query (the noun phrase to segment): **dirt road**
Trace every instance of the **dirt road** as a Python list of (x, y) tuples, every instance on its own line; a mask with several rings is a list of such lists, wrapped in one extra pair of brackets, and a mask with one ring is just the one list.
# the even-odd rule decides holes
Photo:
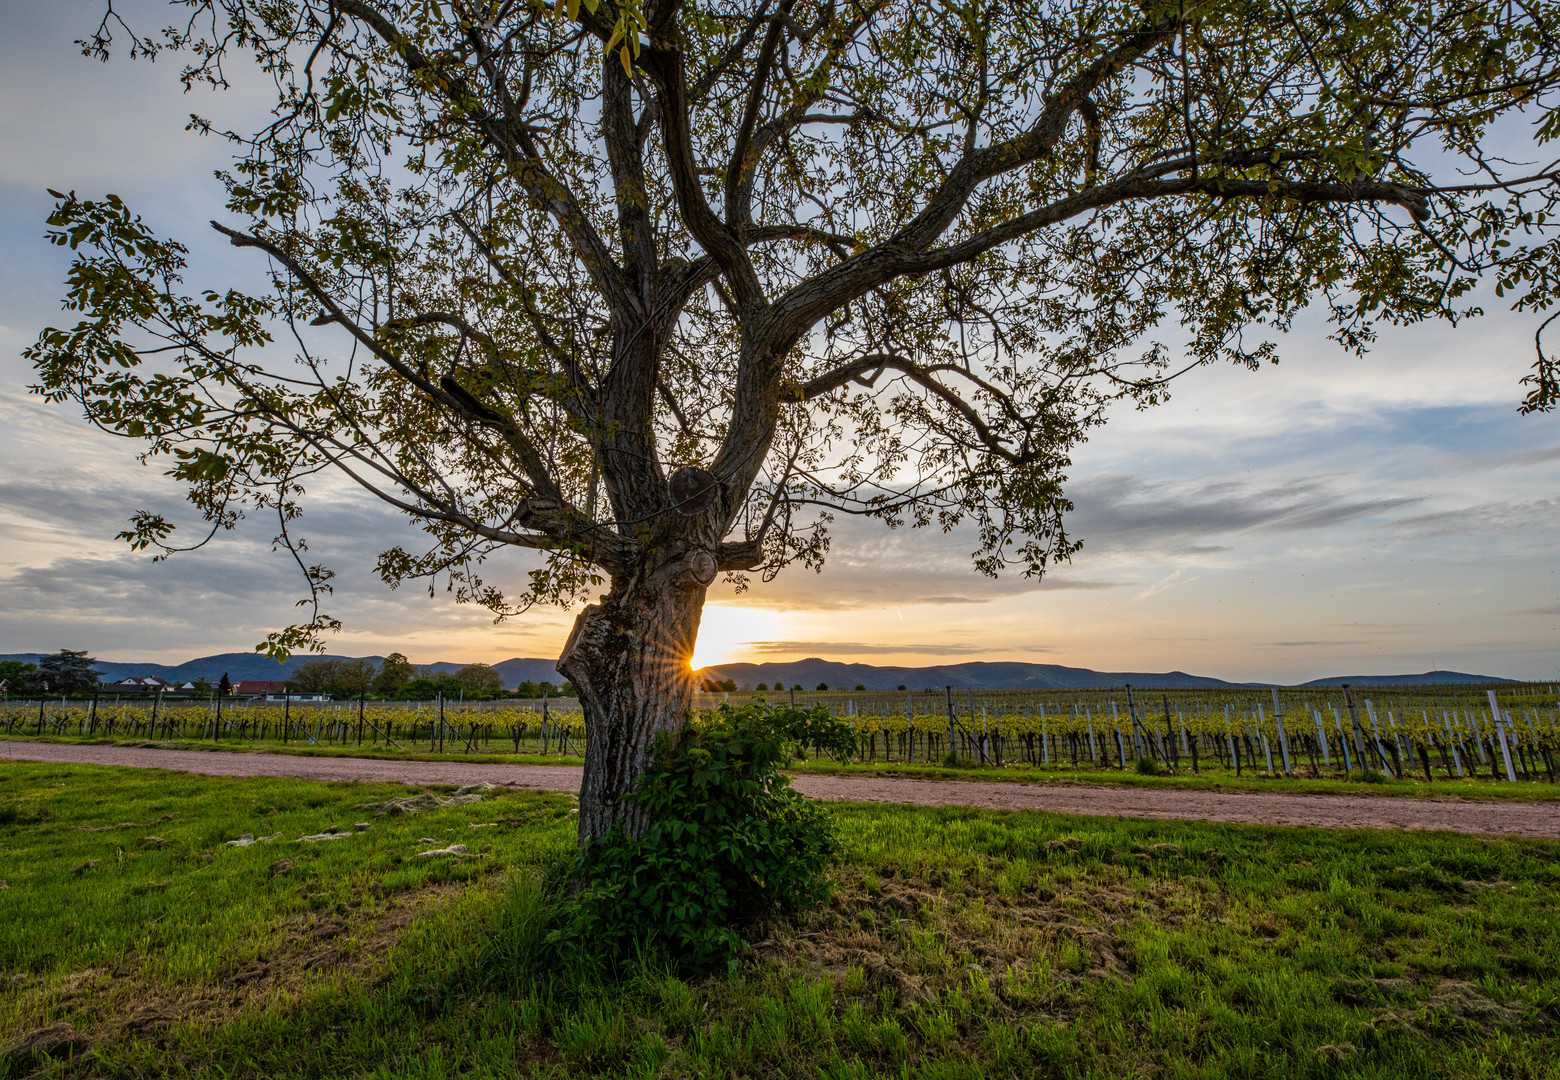
[[(1464, 833), (1560, 839), (1560, 803), (1444, 801), (1388, 797), (1247, 793), (1090, 786), (809, 775), (796, 777), (795, 786), (803, 795), (822, 800), (1029, 810), (1085, 815), (1347, 828), (1446, 830)], [(169, 769), (218, 776), (277, 776), (329, 781), (397, 782), (412, 785), (462, 785), (486, 782), (533, 790), (577, 791), (581, 776), (580, 768), (473, 762), (428, 762), (39, 743), (3, 742), (0, 758)]]

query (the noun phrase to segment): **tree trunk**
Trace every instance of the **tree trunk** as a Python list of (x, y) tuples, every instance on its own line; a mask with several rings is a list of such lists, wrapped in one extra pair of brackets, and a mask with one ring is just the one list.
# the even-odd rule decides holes
[(659, 733), (679, 731), (690, 710), (693, 682), (690, 664), (708, 583), (715, 577), (714, 558), (707, 548), (681, 545), (614, 577), (609, 594), (580, 613), (557, 667), (578, 689), (586, 726), (585, 770), (580, 795), (580, 842), (601, 837), (620, 825), (632, 835), (642, 834), (650, 822), (627, 797), (651, 760)]

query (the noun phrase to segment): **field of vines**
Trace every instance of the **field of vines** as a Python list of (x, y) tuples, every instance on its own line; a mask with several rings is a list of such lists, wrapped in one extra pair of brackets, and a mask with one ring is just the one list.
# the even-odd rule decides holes
[(854, 721), (863, 760), (936, 763), (952, 759), (993, 767), (1114, 768), (1151, 772), (1227, 770), (1238, 776), (1434, 778), (1555, 781), (1555, 757), (1560, 748), (1560, 699), (1551, 685), (1505, 686), (1493, 693), (1486, 687), (1164, 690), (1142, 689), (1002, 692), (938, 691), (845, 694), (780, 692), (799, 705), (821, 703)]
[(6, 736), (42, 736), (145, 740), (149, 742), (227, 744), (249, 748), (258, 746), (347, 747), (393, 751), (457, 754), (494, 753), (571, 756), (583, 754), (584, 725), (577, 701), (414, 702), (398, 701), (358, 701), (323, 703), (268, 703), (102, 698), (95, 700), (6, 701), (0, 708)]
[[(822, 707), (849, 720), (858, 735), (856, 761), (1058, 771), (1115, 769), (1158, 774), (1220, 774), (1259, 777), (1530, 781), (1555, 783), (1555, 757), (1560, 751), (1560, 700), (1553, 685), (1473, 687), (1169, 690), (1134, 688), (1076, 691), (773, 692), (768, 700)], [(576, 758), (584, 752), (585, 728), (577, 701), (414, 702), (242, 703), (207, 701), (107, 700), (6, 701), (0, 704), (0, 722), (6, 736), (127, 739), (176, 744), (349, 748), (382, 753), (509, 754)], [(695, 695), (699, 711), (767, 696), (745, 692)]]

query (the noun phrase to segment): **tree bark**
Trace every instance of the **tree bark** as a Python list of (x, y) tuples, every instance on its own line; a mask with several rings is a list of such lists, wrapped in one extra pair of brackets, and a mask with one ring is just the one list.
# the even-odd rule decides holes
[(580, 796), (579, 841), (601, 838), (619, 825), (632, 835), (642, 835), (650, 821), (628, 797), (651, 761), (660, 732), (678, 732), (688, 716), (693, 688), (692, 657), (707, 587), (715, 575), (713, 552), (700, 545), (676, 544), (614, 576), (609, 593), (580, 613), (557, 667), (578, 689), (587, 732), (584, 775)]

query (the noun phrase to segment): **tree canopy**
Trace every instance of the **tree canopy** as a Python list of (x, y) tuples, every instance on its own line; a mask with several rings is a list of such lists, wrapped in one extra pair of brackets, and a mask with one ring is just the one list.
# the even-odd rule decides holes
[(381, 664), (373, 684), (373, 691), (381, 696), (392, 697), (400, 693), (405, 684), (416, 676), (416, 669), (402, 653), (392, 652)]
[[(1037, 570), (1074, 549), (1061, 523), (1065, 455), (1115, 396), (1157, 399), (1169, 366), (1224, 358), (1248, 364), (1276, 355), (1267, 337), (1316, 297), (1329, 306), (1341, 343), (1364, 346), (1375, 322), (1451, 317), (1482, 270), (1508, 274), (1523, 303), (1547, 305), (1552, 168), (1513, 166), (1485, 147), (1490, 126), (1512, 108), (1527, 108), (1547, 139), (1557, 51), (1552, 7), (1495, 3), (963, 3), (675, 2), (547, 6), (509, 2), (188, 0), (189, 22), (132, 40), (131, 51), (185, 50), (185, 82), (225, 85), (227, 68), (247, 52), (276, 80), (275, 121), (260, 133), (236, 132), (225, 236), (270, 258), (272, 291), (181, 293), (184, 248), (156, 237), (120, 201), (61, 198), (54, 237), (84, 252), (71, 275), (71, 302), (91, 316), (73, 329), (47, 330), (32, 352), (46, 394), (80, 399), (94, 423), (151, 442), (214, 525), (229, 525), (246, 505), (294, 516), (306, 478), (330, 462), (425, 523), (431, 548), (380, 557), (387, 581), (447, 573), (459, 596), (504, 613), (538, 600), (570, 600), (633, 557), (644, 524), (672, 510), (665, 475), (691, 464), (713, 478), (722, 523), (717, 565), (733, 573), (822, 558), (830, 512), (978, 528), (977, 567)], [(507, 545), (549, 553), (525, 587), (507, 590), (478, 573), (487, 552)], [(142, 514), (128, 537), (142, 547), (170, 542), (170, 522)], [(1535, 371), (1530, 407), (1554, 403), (1548, 364)], [(1184, 356), (1149, 337), (1174, 322), (1186, 329)], [(85, 45), (107, 52), (118, 12)], [(331, 624), (325, 618), (276, 644), (297, 645)]]
[[(680, 713), (704, 589), (723, 571), (735, 582), (824, 559), (835, 514), (970, 532), (977, 571), (1039, 574), (1077, 549), (1064, 524), (1068, 456), (1113, 402), (1157, 403), (1176, 371), (1212, 361), (1254, 366), (1278, 356), (1274, 341), (1309, 304), (1325, 309), (1341, 347), (1363, 351), (1379, 326), (1475, 315), (1481, 279), (1521, 309), (1553, 303), (1555, 166), (1539, 156), (1553, 135), (1560, 20), (1555, 4), (1460, 0), (1137, 0), (558, 0), (182, 0), (185, 18), (158, 36), (109, 11), (85, 51), (182, 54), (186, 85), (226, 86), (232, 65), (255, 61), (275, 83), (273, 118), (260, 132), (193, 126), (233, 141), (220, 234), (266, 263), (270, 285), (261, 291), (184, 286), (188, 249), (156, 233), (119, 199), (60, 194), (50, 235), (77, 252), (67, 288), (78, 323), (45, 330), (30, 351), (44, 396), (79, 402), (92, 424), (144, 442), (182, 483), (214, 532), (253, 512), (268, 513), (310, 583), (311, 617), (266, 643), (276, 654), (314, 644), (337, 623), (319, 607), (332, 571), (307, 559), (295, 521), (315, 476), (332, 468), (423, 524), (427, 546), (384, 550), (377, 569), (390, 586), (425, 578), (504, 617), (539, 602), (570, 604), (610, 586), (582, 615), (559, 667), (579, 687), (588, 716)], [(142, 512), (124, 535), (136, 548), (175, 549), (173, 522)], [(1551, 409), (1560, 381), (1541, 348), (1524, 408)], [(503, 548), (537, 552), (524, 571), (491, 557)], [(644, 723), (615, 730), (646, 761)], [(608, 700), (627, 684), (644, 704)]]
[(38, 670), (32, 681), (52, 693), (78, 693), (94, 690), (100, 682), (100, 675), (96, 668), (97, 660), (84, 650), (63, 649), (56, 653), (43, 656), (38, 662)]
[(8, 696), (19, 696), (28, 695), (38, 692), (37, 679), (38, 667), (36, 663), (12, 660), (2, 660), (0, 664), (0, 692)]
[(503, 690), (503, 679), (499, 672), (488, 664), (478, 663), (464, 666), (455, 673), (455, 677), (465, 689), (467, 695), (494, 694)]

